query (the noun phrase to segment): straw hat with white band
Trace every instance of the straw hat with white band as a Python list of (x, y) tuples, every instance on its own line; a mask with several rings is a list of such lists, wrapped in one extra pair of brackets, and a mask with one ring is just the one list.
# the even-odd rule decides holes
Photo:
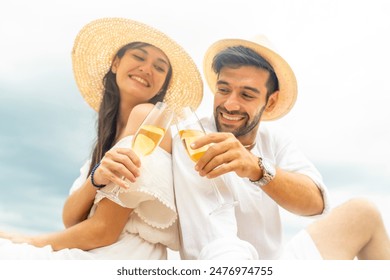
[(72, 53), (73, 71), (77, 85), (83, 97), (86, 101), (94, 110), (98, 111), (102, 99), (103, 89), (103, 78), (110, 68), (115, 55), (120, 48), (125, 45), (132, 42), (143, 42), (148, 43), (158, 48), (164, 52), (169, 59), (172, 69), (172, 76), (164, 101), (175, 111), (184, 106), (190, 106), (195, 109), (200, 105), (203, 95), (203, 85), (200, 74), (195, 64), (192, 59), (182, 47), (163, 33), (145, 24), (133, 20), (121, 18), (102, 18), (91, 22), (82, 28), (75, 40)]
[(271, 64), (277, 76), (279, 85), (279, 92), (277, 104), (273, 110), (269, 112), (264, 111), (262, 118), (262, 120), (275, 120), (284, 116), (291, 110), (295, 103), (297, 96), (297, 84), (295, 75), (288, 63), (278, 54), (274, 51), (273, 51), (269, 41), (263, 36), (259, 36), (251, 41), (239, 39), (227, 39), (219, 40), (209, 47), (204, 57), (203, 65), (205, 78), (212, 92), (214, 92), (218, 75), (213, 71), (212, 66), (213, 60), (216, 54), (229, 47), (240, 46), (248, 47), (256, 52)]

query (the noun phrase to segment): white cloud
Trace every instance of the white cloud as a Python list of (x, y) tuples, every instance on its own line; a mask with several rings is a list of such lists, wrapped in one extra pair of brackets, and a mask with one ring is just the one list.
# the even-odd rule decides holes
[[(279, 51), (289, 62), (296, 73), (299, 86), (299, 96), (296, 106), (289, 115), (275, 124), (287, 127), (294, 135), (306, 153), (317, 162), (334, 163), (361, 164), (373, 169), (390, 170), (389, 160), (390, 150), (387, 146), (390, 141), (389, 119), (390, 87), (388, 80), (388, 66), (390, 62), (390, 43), (386, 37), (390, 27), (390, 5), (387, 0), (354, 1), (352, 6), (348, 1), (330, 0), (312, 1), (298, 0), (294, 1), (274, 0), (202, 0), (190, 2), (179, 0), (151, 1), (108, 0), (66, 1), (41, 0), (33, 1), (14, 0), (3, 3), (0, 12), (0, 87), (12, 88), (13, 99), (17, 99), (18, 94), (30, 94), (30, 103), (34, 106), (33, 98), (45, 100), (49, 106), (72, 107), (76, 105), (89, 110), (80, 97), (70, 99), (68, 95), (78, 95), (72, 76), (70, 53), (74, 38), (83, 25), (96, 18), (112, 16), (127, 17), (155, 26), (174, 38), (186, 48), (201, 69), (203, 54), (209, 45), (216, 40), (227, 37), (249, 38), (257, 34), (265, 34), (273, 41)], [(203, 116), (210, 112), (212, 105), (212, 95), (205, 86), (205, 97), (199, 112)], [(64, 145), (76, 158), (80, 151), (80, 144), (68, 142)], [(5, 91), (0, 91), (1, 101), (7, 100)], [(79, 127), (66, 134), (71, 136), (80, 131)], [(93, 137), (84, 135), (87, 142)], [(12, 119), (3, 120), (12, 125)], [(86, 125), (90, 125), (89, 120), (83, 119)], [(93, 133), (94, 129), (88, 128), (88, 132)]]

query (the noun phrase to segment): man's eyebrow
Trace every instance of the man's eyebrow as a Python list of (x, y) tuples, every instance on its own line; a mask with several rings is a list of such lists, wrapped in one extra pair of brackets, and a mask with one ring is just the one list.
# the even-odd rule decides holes
[(255, 93), (260, 94), (260, 91), (256, 88), (251, 87), (247, 86), (244, 86), (243, 88), (251, 91)]
[(225, 81), (221, 80), (218, 80), (217, 83), (217, 85), (221, 85), (219, 84), (225, 85), (229, 85), (229, 83)]
[[(256, 88), (248, 86), (244, 86), (243, 89), (245, 89), (251, 91), (255, 93), (260, 94), (260, 91)], [(217, 83), (217, 85), (229, 85), (229, 83), (225, 81), (221, 80), (218, 80)]]

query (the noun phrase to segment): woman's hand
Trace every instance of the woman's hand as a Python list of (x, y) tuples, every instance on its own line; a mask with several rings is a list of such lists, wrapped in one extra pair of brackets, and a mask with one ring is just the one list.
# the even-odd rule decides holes
[(27, 243), (31, 244), (31, 237), (30, 237), (26, 235), (15, 233), (11, 233), (0, 231), (0, 238), (7, 239), (13, 242), (14, 243)]
[(102, 159), (99, 166), (95, 171), (93, 179), (95, 183), (101, 185), (105, 185), (111, 182), (123, 188), (130, 188), (124, 179), (127, 179), (131, 182), (135, 182), (136, 178), (140, 176), (140, 172), (139, 169), (141, 165), (141, 162), (139, 158), (133, 150), (124, 148), (114, 148), (106, 152), (106, 153)]

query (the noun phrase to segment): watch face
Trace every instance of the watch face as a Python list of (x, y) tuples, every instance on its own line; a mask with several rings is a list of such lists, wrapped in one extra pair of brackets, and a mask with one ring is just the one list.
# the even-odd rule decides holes
[(263, 177), (261, 178), (257, 181), (253, 181), (251, 182), (258, 186), (261, 187), (269, 183), (274, 177), (276, 172), (275, 168), (272, 163), (265, 159), (259, 158), (259, 165), (260, 167), (263, 171)]
[(275, 169), (273, 165), (267, 160), (262, 160), (262, 163), (264, 167), (264, 172), (268, 174), (271, 178), (272, 179), (275, 175)]

